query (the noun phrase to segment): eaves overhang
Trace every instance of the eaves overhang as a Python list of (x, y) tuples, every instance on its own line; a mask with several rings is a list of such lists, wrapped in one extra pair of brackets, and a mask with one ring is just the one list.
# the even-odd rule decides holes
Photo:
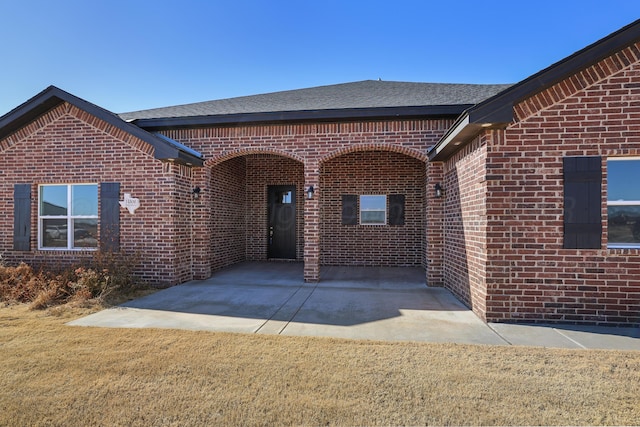
[(520, 102), (540, 92), (625, 48), (640, 40), (640, 19), (636, 21), (518, 83), (487, 99), (469, 108), (460, 115), (454, 124), (436, 144), (428, 152), (430, 161), (442, 161), (447, 159), (483, 131), (487, 129), (505, 128), (514, 121), (514, 106)]
[(503, 129), (511, 122), (503, 118), (494, 122), (483, 121), (478, 119), (473, 109), (469, 109), (461, 114), (454, 123), (434, 146), (429, 149), (428, 156), (430, 161), (442, 161), (447, 159), (483, 131), (491, 129)]
[(43, 114), (63, 103), (68, 103), (106, 122), (111, 125), (136, 137), (150, 144), (154, 150), (154, 157), (159, 160), (175, 162), (195, 166), (203, 166), (204, 160), (200, 154), (176, 142), (172, 142), (151, 133), (121, 119), (115, 114), (64, 91), (54, 86), (50, 86), (46, 89), (0, 118), (0, 139), (4, 139), (33, 121)]
[(407, 118), (432, 118), (455, 117), (473, 104), (454, 105), (419, 106), (399, 107), (384, 107), (341, 109), (311, 110), (271, 112), (263, 112), (232, 114), (141, 119), (132, 120), (130, 123), (149, 131), (159, 131), (167, 129), (201, 128), (212, 126), (272, 123), (350, 121), (348, 120), (369, 120)]

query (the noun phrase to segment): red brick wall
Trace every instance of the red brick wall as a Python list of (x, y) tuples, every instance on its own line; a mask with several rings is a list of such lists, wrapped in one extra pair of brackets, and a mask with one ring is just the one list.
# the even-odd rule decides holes
[[(193, 232), (192, 257), (192, 270), (194, 279), (205, 279), (211, 276), (214, 266), (219, 269), (224, 262), (222, 258), (214, 259), (213, 254), (220, 256), (227, 255), (227, 251), (214, 248), (218, 243), (223, 244), (229, 241), (230, 237), (227, 232), (233, 237), (232, 226), (224, 228), (223, 223), (231, 217), (231, 207), (224, 204), (225, 200), (214, 194), (217, 188), (212, 185), (212, 176), (213, 172), (211, 168), (192, 168), (192, 192), (196, 187), (200, 188), (199, 196), (193, 200), (193, 215), (192, 228)], [(224, 203), (216, 209), (222, 216), (211, 217), (213, 203)], [(211, 240), (214, 228), (218, 231), (222, 239), (215, 242)], [(231, 170), (227, 172), (230, 176), (226, 179), (234, 179), (234, 167), (230, 166)], [(238, 213), (234, 212), (236, 218)]]
[[(517, 122), (489, 143), (487, 155), (487, 177), (488, 235), (487, 301), (486, 318), (491, 321), (552, 321), (621, 324), (640, 323), (640, 251), (636, 249), (607, 249), (606, 160), (607, 156), (640, 156), (640, 151), (640, 44), (619, 53), (515, 106)], [(563, 193), (562, 158), (566, 156), (592, 156), (603, 155), (603, 248), (596, 250), (563, 250)]]
[[(158, 185), (163, 188), (173, 190), (163, 197), (163, 207), (158, 209), (155, 213), (149, 212), (149, 214), (163, 219), (155, 220), (156, 224), (164, 222), (164, 228), (157, 237), (162, 244), (165, 254), (157, 254), (163, 258), (171, 255), (170, 265), (172, 272), (173, 284), (184, 282), (193, 279), (192, 262), (195, 229), (192, 225), (194, 220), (194, 206), (195, 202), (192, 197), (192, 169), (186, 166), (170, 163), (163, 163), (164, 176), (158, 180)], [(128, 212), (124, 211), (120, 215), (128, 215)]]
[(195, 129), (179, 129), (162, 131), (168, 136), (175, 139), (200, 152), (206, 157), (208, 165), (213, 165), (224, 159), (246, 154), (265, 153), (278, 154), (300, 160), (307, 164), (318, 163), (340, 151), (347, 152), (360, 145), (366, 146), (370, 149), (390, 147), (414, 152), (424, 157), (426, 149), (435, 144), (453, 122), (450, 118), (438, 120), (391, 120), (343, 123), (277, 124), (252, 125)]
[[(321, 180), (322, 196), (320, 200), (321, 218), (321, 264), (326, 265), (419, 266), (424, 265), (424, 223), (425, 163), (421, 161), (400, 153), (377, 151), (364, 151), (346, 154), (325, 162), (321, 169)], [(346, 194), (354, 195), (373, 194), (405, 194), (405, 226), (356, 225), (342, 225), (341, 208), (341, 197)]]
[[(298, 226), (298, 259), (305, 258), (305, 278), (312, 280), (319, 278), (319, 199), (323, 192), (318, 180), (322, 160), (360, 150), (389, 150), (425, 159), (426, 148), (435, 143), (451, 124), (451, 120), (406, 120), (370, 122), (282, 125), (258, 125), (167, 131), (168, 135), (203, 153), (208, 160), (206, 169), (193, 169), (154, 160), (152, 147), (74, 107), (63, 105), (45, 114), (33, 123), (0, 141), (2, 185), (1, 192), (5, 212), (12, 212), (13, 183), (33, 183), (35, 195), (39, 183), (121, 182), (121, 194), (130, 193), (141, 200), (141, 206), (133, 216), (123, 209), (121, 216), (121, 250), (142, 254), (141, 273), (145, 279), (158, 284), (173, 284), (192, 279), (208, 277), (212, 270), (245, 259), (264, 259), (266, 248), (266, 186), (293, 183), (297, 188), (299, 209)], [(38, 251), (36, 246), (37, 224), (37, 206), (33, 200), (32, 251), (25, 253), (11, 253), (13, 221), (9, 216), (0, 220), (1, 250), (8, 261), (71, 262), (88, 255), (80, 252)], [(312, 183), (316, 189), (316, 199), (304, 202), (304, 191)], [(191, 192), (196, 185), (203, 189), (200, 199), (192, 199)], [(238, 212), (255, 211), (260, 215), (238, 219)], [(415, 253), (424, 253), (424, 238)]]
[(213, 225), (207, 238), (211, 247), (210, 256), (211, 270), (216, 270), (238, 262), (246, 260), (246, 242), (247, 238), (246, 225), (247, 212), (246, 181), (246, 158), (234, 158), (221, 163), (212, 169), (210, 183), (203, 190), (202, 194), (210, 194), (210, 198), (207, 199), (210, 209), (202, 213), (206, 221), (210, 221)]
[[(7, 262), (25, 261), (34, 264), (69, 264), (91, 256), (88, 252), (37, 250), (38, 185), (48, 183), (86, 183), (121, 182), (121, 198), (125, 192), (140, 199), (141, 207), (132, 215), (126, 209), (121, 209), (121, 248), (124, 252), (139, 254), (141, 260), (139, 272), (143, 278), (154, 284), (175, 284), (190, 278), (190, 271), (183, 266), (189, 255), (185, 249), (190, 227), (185, 227), (184, 220), (188, 203), (182, 195), (189, 187), (189, 172), (174, 165), (165, 165), (151, 156), (152, 148), (145, 143), (68, 104), (64, 103), (0, 142), (0, 212), (6, 213), (0, 219), (0, 253)], [(31, 252), (14, 252), (12, 248), (13, 234), (13, 186), (17, 183), (32, 184), (31, 225)]]
[[(267, 154), (298, 160), (303, 166), (302, 190), (313, 184), (317, 192), (313, 200), (306, 200), (304, 204), (304, 231), (298, 235), (303, 238), (299, 243), (305, 262), (305, 280), (318, 281), (320, 256), (320, 202), (324, 190), (320, 182), (320, 166), (323, 162), (354, 151), (372, 151), (379, 150), (397, 152), (426, 161), (426, 150), (436, 143), (452, 123), (451, 119), (436, 120), (391, 120), (345, 123), (270, 124), (196, 129), (184, 129), (168, 130), (163, 133), (201, 152), (207, 160), (207, 168), (215, 168), (217, 164), (232, 158), (258, 154)], [(198, 271), (207, 271), (208, 267), (203, 260), (219, 256), (200, 254), (205, 250), (200, 245), (194, 257), (200, 264), (193, 267)], [(214, 177), (211, 182), (202, 182), (200, 186), (213, 187), (217, 185)], [(424, 256), (424, 228), (419, 250)], [(215, 232), (209, 239), (215, 241)], [(299, 188), (298, 197), (303, 195)], [(420, 266), (425, 263), (423, 256)], [(213, 210), (209, 215), (216, 215)], [(265, 247), (258, 242), (258, 247)]]
[(487, 210), (491, 208), (486, 205), (486, 164), (487, 144), (486, 138), (478, 137), (444, 164), (444, 254), (443, 283), (481, 317), (484, 317), (486, 296), (487, 292), (485, 278), (487, 257), (486, 242), (486, 234)]
[(446, 199), (444, 196), (439, 198), (435, 196), (435, 184), (445, 185), (444, 181), (443, 162), (429, 162), (426, 166), (426, 171), (427, 177), (425, 206), (426, 210), (425, 231), (425, 266), (427, 273), (427, 284), (430, 286), (444, 286), (444, 225), (444, 202)]

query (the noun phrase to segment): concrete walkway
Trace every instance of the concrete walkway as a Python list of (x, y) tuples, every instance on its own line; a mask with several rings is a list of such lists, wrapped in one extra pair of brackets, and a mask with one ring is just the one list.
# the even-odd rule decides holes
[(222, 270), (209, 279), (186, 283), (68, 323), (75, 326), (138, 328), (164, 328), (251, 333), (398, 341), (445, 342), (494, 345), (521, 345), (566, 348), (591, 348), (640, 350), (640, 328), (614, 328), (548, 325), (485, 324), (444, 288), (426, 288), (423, 269), (398, 268), (322, 267), (323, 280), (317, 284), (305, 284), (302, 279), (302, 265), (298, 263), (271, 262), (267, 263), (247, 262)]

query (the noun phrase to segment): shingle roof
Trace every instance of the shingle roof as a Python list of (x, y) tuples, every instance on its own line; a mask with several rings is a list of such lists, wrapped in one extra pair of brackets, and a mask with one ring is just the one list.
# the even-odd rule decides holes
[(119, 114), (122, 119), (129, 121), (143, 119), (174, 118), (223, 115), (324, 110), (363, 109), (393, 107), (441, 106), (458, 105), (474, 105), (509, 87), (504, 84), (453, 84), (397, 82), (368, 80), (357, 82), (324, 86), (203, 102)]

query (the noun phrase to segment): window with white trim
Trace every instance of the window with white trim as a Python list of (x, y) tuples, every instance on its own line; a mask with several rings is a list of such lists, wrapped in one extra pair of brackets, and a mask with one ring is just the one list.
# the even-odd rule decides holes
[(385, 225), (387, 222), (387, 195), (360, 195), (359, 205), (360, 209), (360, 225)]
[(608, 236), (608, 247), (619, 248), (631, 247), (636, 248), (640, 247), (640, 158), (636, 157), (607, 158), (607, 190)]
[(40, 249), (93, 249), (98, 247), (97, 235), (98, 215), (98, 184), (77, 184), (61, 185), (39, 185), (38, 232), (38, 244)]

